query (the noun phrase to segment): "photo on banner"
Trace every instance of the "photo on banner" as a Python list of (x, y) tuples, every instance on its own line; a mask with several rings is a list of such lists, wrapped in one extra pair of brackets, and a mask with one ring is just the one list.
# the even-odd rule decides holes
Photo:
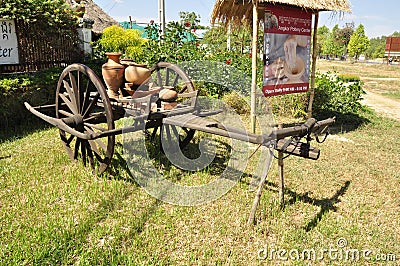
[(267, 5), (265, 9), (264, 28), (264, 57), (263, 86), (263, 92), (265, 96), (273, 96), (294, 93), (307, 92), (309, 88), (310, 66), (311, 30), (312, 24), (312, 12), (300, 8), (274, 5)]

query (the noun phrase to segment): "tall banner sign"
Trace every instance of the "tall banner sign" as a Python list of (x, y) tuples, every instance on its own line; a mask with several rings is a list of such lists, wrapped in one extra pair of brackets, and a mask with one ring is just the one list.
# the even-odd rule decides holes
[(271, 96), (303, 92), (307, 92), (309, 88), (310, 66), (311, 30), (312, 26), (312, 13), (300, 8), (274, 5), (267, 5), (265, 10), (264, 29), (264, 60), (263, 83), (263, 92), (265, 96)]
[(0, 64), (19, 64), (18, 43), (15, 24), (13, 20), (0, 20)]

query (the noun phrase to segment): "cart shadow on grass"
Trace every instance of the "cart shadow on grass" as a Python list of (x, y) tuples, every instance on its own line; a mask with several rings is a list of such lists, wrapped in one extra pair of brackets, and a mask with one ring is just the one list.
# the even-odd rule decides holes
[[(285, 186), (284, 193), (291, 197), (284, 202), (284, 206), (292, 205), (299, 201), (320, 208), (320, 210), (314, 216), (303, 228), (307, 232), (313, 230), (327, 213), (332, 211), (336, 212), (338, 208), (336, 204), (341, 202), (341, 197), (345, 195), (352, 181), (346, 181), (336, 192), (332, 197), (327, 197), (319, 199), (309, 196), (310, 192), (298, 193)], [(115, 158), (110, 165), (110, 174), (115, 178), (122, 179), (139, 187), (132, 173), (130, 172), (129, 167), (122, 155), (122, 144), (119, 143)], [(168, 160), (165, 160), (165, 155), (160, 151), (159, 147), (160, 143), (151, 143), (155, 146), (150, 152), (150, 156), (156, 165), (162, 166), (165, 171), (168, 172), (174, 167)], [(216, 156), (208, 172), (210, 175), (217, 176), (223, 172), (229, 159), (229, 153), (225, 154), (220, 154)], [(190, 143), (184, 150), (193, 158), (200, 155), (200, 151), (199, 151), (196, 143)], [(162, 204), (162, 200), (155, 200), (154, 205), (139, 219), (143, 225), (150, 214)], [(242, 176), (239, 182), (246, 185), (250, 186), (250, 182), (247, 181), (253, 176), (247, 172), (241, 173), (237, 170), (237, 174)], [(264, 190), (275, 192), (278, 192), (278, 185), (270, 181), (265, 182)], [(229, 151), (232, 147), (220, 140), (220, 144), (225, 146)], [(125, 171), (130, 178), (125, 178), (121, 177), (121, 171)], [(177, 178), (175, 181), (179, 182), (181, 178)]]
[[(287, 205), (292, 205), (299, 201), (305, 203), (315, 206), (320, 208), (319, 212), (302, 228), (307, 232), (308, 232), (315, 228), (321, 220), (325, 214), (331, 211), (336, 212), (338, 208), (334, 205), (342, 201), (339, 198), (345, 195), (352, 181), (346, 181), (336, 192), (332, 197), (319, 199), (313, 198), (309, 196), (310, 191), (300, 194), (290, 189), (285, 187), (284, 192), (285, 194), (290, 196), (290, 199), (285, 201), (283, 207)], [(278, 185), (270, 181), (266, 181), (264, 188), (266, 190), (278, 193)]]
[[(130, 169), (130, 167), (123, 155), (124, 149), (128, 149), (130, 147), (124, 147), (123, 143), (117, 142), (116, 145), (115, 156), (112, 160), (108, 170), (110, 176), (116, 179), (121, 179), (136, 185), (139, 186), (133, 174)], [(218, 152), (214, 158), (211, 164), (201, 171), (207, 171), (208, 174), (215, 177), (220, 176), (225, 170), (230, 157), (230, 155), (232, 148), (229, 144), (224, 141), (214, 139), (216, 145), (226, 152)], [(149, 157), (151, 159), (154, 166), (159, 169), (163, 169), (164, 172), (169, 173), (173, 168), (177, 168), (174, 164), (169, 161), (167, 157), (162, 151), (160, 140), (158, 139), (154, 141), (146, 140), (146, 145)], [(198, 144), (199, 139), (196, 138), (186, 146), (182, 151), (185, 156), (190, 159), (196, 159), (202, 155), (199, 149)], [(177, 175), (170, 181), (177, 182), (181, 181), (182, 175)], [(240, 174), (238, 170), (237, 174)], [(129, 176), (125, 177), (122, 176)]]

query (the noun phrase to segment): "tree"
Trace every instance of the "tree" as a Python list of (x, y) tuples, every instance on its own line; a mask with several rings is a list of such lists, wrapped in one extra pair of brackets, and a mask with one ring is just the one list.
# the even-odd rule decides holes
[(368, 38), (365, 34), (364, 25), (360, 24), (352, 35), (349, 42), (348, 47), (349, 54), (350, 56), (354, 56), (357, 61), (358, 57), (368, 49), (370, 45), (370, 42)]
[(332, 55), (336, 57), (338, 54), (342, 55), (344, 50), (341, 44), (337, 42), (335, 35), (336, 37), (339, 30), (339, 26), (337, 24), (333, 27), (332, 31), (329, 36), (325, 42), (323, 47), (322, 48), (323, 53), (327, 55)]
[(76, 27), (77, 21), (74, 13), (64, 0), (1, 0), (0, 15), (3, 19), (13, 19), (22, 20), (29, 23), (34, 23), (41, 26), (41, 28), (45, 29), (49, 32), (59, 30), (64, 30), (69, 31)]
[(339, 47), (340, 45), (342, 50), (343, 50), (342, 54), (347, 54), (347, 47), (349, 43), (351, 37), (354, 32), (354, 23), (346, 23), (346, 25), (344, 28), (340, 29), (338, 29), (335, 33), (335, 41)]
[(324, 26), (318, 28), (317, 33), (317, 53), (318, 55), (322, 55), (324, 53), (322, 52), (326, 41), (328, 40), (330, 33), (330, 31), (328, 27), (324, 25)]
[(370, 45), (366, 52), (365, 53), (368, 58), (380, 58), (384, 57), (384, 54), (386, 46), (386, 36), (380, 36), (382, 37), (372, 38), (370, 40)]

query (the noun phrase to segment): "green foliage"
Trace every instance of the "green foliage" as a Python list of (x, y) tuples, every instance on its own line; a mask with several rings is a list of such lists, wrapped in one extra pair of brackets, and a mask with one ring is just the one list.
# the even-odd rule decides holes
[(126, 30), (119, 26), (113, 25), (113, 26), (106, 28), (103, 32), (100, 38), (94, 45), (94, 51), (97, 57), (103, 57), (105, 52), (119, 52), (123, 53), (126, 58), (135, 58), (143, 56), (143, 51), (142, 46), (147, 42), (141, 37), (142, 33), (138, 30), (132, 29), (126, 29)]
[(344, 82), (360, 82), (360, 77), (358, 75), (350, 74), (341, 74), (340, 76), (339, 74), (339, 79), (343, 81)]
[[(211, 28), (204, 36), (202, 42), (203, 44), (207, 44), (208, 49), (213, 53), (224, 52), (227, 50), (227, 41), (229, 33), (228, 31), (228, 27), (224, 25)], [(241, 27), (232, 27), (230, 32), (230, 36), (231, 50), (240, 53), (244, 52), (244, 51), (248, 50), (251, 45), (252, 36), (251, 34), (250, 27), (245, 26)]]
[(343, 77), (339, 77), (338, 75), (331, 73), (325, 74), (317, 74), (316, 79), (315, 100), (313, 106), (315, 113), (327, 112), (325, 111), (337, 112), (345, 114), (348, 113), (355, 113), (359, 111), (362, 107), (360, 100), (362, 99), (362, 95), (365, 93), (362, 88), (362, 81), (357, 81), (349, 83), (343, 81)]
[(370, 45), (368, 49), (367, 49), (365, 53), (368, 58), (380, 58), (384, 57), (384, 54), (386, 46), (386, 36), (380, 36), (382, 37), (372, 38), (370, 40)]
[(336, 24), (329, 35), (329, 36), (322, 47), (322, 53), (325, 55), (331, 55), (335, 56), (335, 57), (339, 55), (343, 55), (345, 52), (343, 44), (337, 40), (338, 32), (340, 30), (338, 25)]
[(350, 39), (354, 32), (354, 23), (346, 23), (346, 25), (344, 28), (338, 29), (335, 33), (335, 40), (337, 44), (345, 50), (348, 45), (350, 41)]
[(368, 38), (365, 34), (364, 27), (361, 23), (357, 28), (356, 30), (351, 37), (348, 46), (348, 51), (350, 56), (354, 56), (356, 60), (357, 60), (359, 56), (367, 50), (370, 44), (370, 42)]
[(52, 69), (44, 70), (34, 73), (0, 76), (0, 126), (4, 127), (11, 124), (17, 124), (28, 117), (33, 117), (28, 115), (28, 111), (24, 107), (23, 102), (26, 101), (34, 105), (42, 105), (54, 103), (55, 92), (58, 79), (61, 70), (56, 68)]
[(64, 0), (2, 0), (2, 3), (0, 7), (0, 16), (4, 19), (16, 19), (25, 21), (29, 23), (35, 23), (42, 26), (42, 28), (46, 28), (48, 32), (56, 30), (65, 30), (69, 31), (74, 28), (76, 28), (77, 21), (74, 13)]
[(323, 48), (325, 44), (325, 43), (328, 39), (330, 34), (330, 31), (328, 27), (324, 25), (324, 26), (318, 28), (317, 33), (317, 55), (321, 55), (325, 53), (323, 53)]
[(169, 22), (166, 26), (166, 30), (160, 42), (158, 39), (158, 26), (153, 24), (146, 27), (146, 34), (151, 38), (144, 44), (142, 55), (137, 60), (148, 65), (152, 65), (160, 61), (164, 61), (174, 63), (185, 61), (204, 59), (205, 51), (200, 47), (199, 42), (193, 34), (191, 34), (191, 26), (187, 27), (183, 24), (178, 22)]
[(186, 27), (189, 27), (193, 29), (198, 29), (205, 28), (199, 24), (200, 22), (200, 16), (197, 14), (193, 12), (179, 12), (180, 19), (180, 23), (183, 25), (186, 25)]

